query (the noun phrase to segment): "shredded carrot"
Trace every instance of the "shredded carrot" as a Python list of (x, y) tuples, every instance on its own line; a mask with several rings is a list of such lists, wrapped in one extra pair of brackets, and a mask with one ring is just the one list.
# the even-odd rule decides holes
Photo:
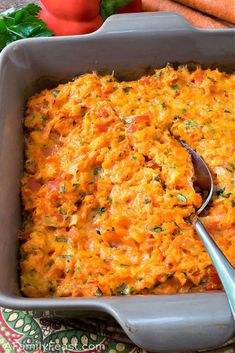
[(233, 101), (234, 75), (222, 73), (217, 70), (203, 70), (199, 68), (192, 73), (185, 67), (179, 67), (177, 71), (168, 66), (138, 80), (129, 82), (119, 82), (111, 75), (102, 77), (95, 74), (86, 74), (69, 83), (60, 85), (52, 90), (45, 90), (29, 99), (25, 116), (26, 159), (24, 175), (22, 179), (22, 194), (25, 222), (21, 235), (21, 288), (24, 295), (30, 297), (56, 297), (175, 293), (221, 289), (221, 284), (204, 247), (190, 221), (190, 216), (201, 205), (202, 197), (193, 187), (194, 171), (190, 156), (173, 136), (179, 136), (202, 155), (213, 173), (215, 188), (211, 208), (202, 216), (202, 220), (231, 262), (235, 265), (234, 192), (234, 178), (235, 163), (234, 142), (235, 128), (233, 111), (234, 105)]

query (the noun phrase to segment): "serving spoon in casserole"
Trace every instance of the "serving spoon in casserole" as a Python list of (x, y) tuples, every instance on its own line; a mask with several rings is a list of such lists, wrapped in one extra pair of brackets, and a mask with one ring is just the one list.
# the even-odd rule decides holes
[(212, 197), (214, 188), (212, 176), (209, 169), (207, 165), (199, 154), (194, 151), (190, 146), (181, 140), (177, 139), (180, 144), (189, 152), (191, 156), (195, 174), (196, 179), (194, 185), (199, 187), (203, 191), (207, 192), (207, 196), (205, 197), (201, 206), (192, 217), (192, 221), (195, 229), (198, 234), (203, 242), (207, 250), (216, 269), (222, 283), (228, 299), (233, 316), (235, 321), (235, 269), (229, 261), (225, 256), (209, 233), (207, 231), (204, 226), (201, 222), (198, 217), (201, 212), (206, 208)]

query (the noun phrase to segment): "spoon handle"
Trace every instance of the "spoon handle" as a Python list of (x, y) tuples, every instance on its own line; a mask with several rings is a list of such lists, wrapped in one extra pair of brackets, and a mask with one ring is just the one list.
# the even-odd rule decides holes
[(207, 250), (216, 269), (222, 283), (228, 299), (233, 316), (235, 321), (235, 269), (224, 255), (217, 245), (216, 243), (200, 221), (198, 218), (194, 222), (194, 227), (198, 234), (201, 238)]

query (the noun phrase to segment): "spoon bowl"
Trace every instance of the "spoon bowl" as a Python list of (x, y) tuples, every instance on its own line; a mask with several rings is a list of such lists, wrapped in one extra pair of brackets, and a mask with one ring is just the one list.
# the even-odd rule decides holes
[(198, 216), (205, 208), (206, 208), (212, 198), (214, 187), (213, 179), (209, 169), (207, 165), (200, 155), (196, 152), (188, 145), (183, 141), (179, 140), (178, 140), (184, 148), (186, 148), (189, 153), (191, 156), (192, 161), (194, 169), (195, 176), (194, 185), (198, 187), (206, 195), (201, 206), (197, 211)]
[(203, 158), (188, 145), (184, 141), (178, 140), (181, 145), (188, 151), (191, 156), (192, 162), (194, 167), (195, 177), (194, 185), (200, 188), (203, 193), (204, 197), (203, 202), (201, 206), (196, 212), (192, 219), (193, 224), (196, 231), (200, 237), (204, 244), (207, 250), (216, 269), (222, 283), (228, 299), (233, 317), (235, 321), (235, 270), (233, 266), (225, 256), (216, 243), (212, 237), (207, 231), (202, 223), (199, 219), (198, 216), (208, 205), (212, 197), (214, 187), (213, 183), (213, 179), (209, 169)]

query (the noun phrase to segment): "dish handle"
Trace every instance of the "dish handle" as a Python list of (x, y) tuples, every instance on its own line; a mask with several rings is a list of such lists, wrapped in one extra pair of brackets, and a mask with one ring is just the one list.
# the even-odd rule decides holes
[(116, 319), (130, 339), (138, 346), (145, 350), (153, 352), (158, 351), (179, 351), (204, 349), (216, 347), (222, 344), (232, 337), (235, 331), (235, 324), (231, 314), (226, 296), (223, 292), (214, 292), (214, 294), (210, 293), (180, 294), (181, 296), (175, 295), (151, 296), (135, 296), (134, 301), (132, 297), (113, 298), (110, 299), (107, 312)]
[(100, 29), (96, 33), (95, 31), (96, 35), (102, 34), (118, 33), (116, 34), (125, 33), (136, 32), (146, 34), (146, 32), (156, 32), (156, 30), (163, 31), (173, 31), (192, 30), (196, 30), (196, 28), (192, 27), (187, 20), (183, 17), (173, 12), (143, 12), (141, 13), (137, 13), (119, 14), (110, 16), (104, 23)]

